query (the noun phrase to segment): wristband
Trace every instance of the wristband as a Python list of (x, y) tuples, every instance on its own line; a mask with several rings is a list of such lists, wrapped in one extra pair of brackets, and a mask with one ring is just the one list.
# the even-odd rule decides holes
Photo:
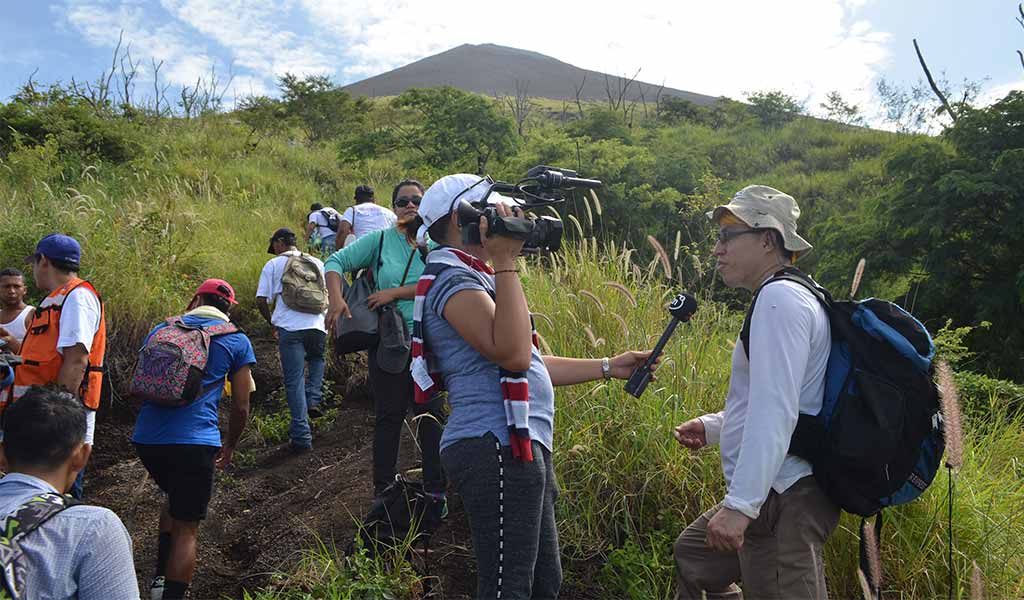
[(603, 379), (607, 381), (611, 379), (610, 364), (608, 356), (601, 359), (601, 367)]

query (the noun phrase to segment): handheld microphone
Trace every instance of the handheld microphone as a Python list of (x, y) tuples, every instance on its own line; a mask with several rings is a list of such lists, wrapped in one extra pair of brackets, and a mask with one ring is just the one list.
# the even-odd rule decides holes
[(625, 391), (639, 399), (652, 378), (652, 368), (657, 360), (674, 331), (680, 322), (688, 322), (699, 306), (694, 296), (684, 292), (676, 296), (668, 308), (672, 319), (645, 363), (635, 369), (624, 387)]

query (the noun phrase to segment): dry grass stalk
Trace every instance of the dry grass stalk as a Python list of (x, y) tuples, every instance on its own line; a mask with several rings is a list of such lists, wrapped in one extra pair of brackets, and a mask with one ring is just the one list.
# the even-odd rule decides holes
[(940, 390), (946, 451), (946, 466), (952, 469), (959, 469), (963, 464), (963, 455), (964, 457), (962, 422), (958, 398), (958, 393), (951, 368), (945, 360), (939, 362), (937, 370), (938, 382)]
[(583, 196), (582, 198), (584, 206), (585, 206), (586, 212), (588, 219), (588, 224), (591, 230), (593, 230), (593, 226), (594, 222), (593, 215), (591, 211), (590, 204), (586, 196)]
[(589, 190), (590, 195), (594, 202), (596, 212), (598, 216), (602, 216), (602, 207), (596, 192), (592, 189)]
[(674, 247), (673, 257), (673, 261), (678, 261), (680, 251), (681, 247), (681, 230), (677, 230)]
[(602, 315), (607, 312), (604, 305), (596, 295), (589, 291), (584, 289), (579, 290), (579, 294), (591, 300), (597, 307)]
[(606, 281), (602, 284), (617, 290), (624, 296), (634, 309), (638, 306), (636, 299), (626, 286), (620, 283), (612, 281)]
[(865, 521), (862, 528), (862, 536), (866, 549), (867, 558), (871, 588), (876, 590), (880, 589), (882, 572), (880, 555), (879, 554), (879, 541), (871, 524)]
[(584, 237), (583, 229), (578, 219), (573, 215), (569, 213), (568, 219), (572, 222), (576, 229), (578, 235), (578, 239), (583, 239)]
[(536, 312), (531, 312), (532, 316), (536, 319), (538, 318), (544, 321), (550, 328), (554, 329), (554, 323), (549, 317), (542, 313)]
[(861, 589), (864, 600), (874, 600), (874, 596), (871, 592), (871, 590), (865, 575), (862, 570), (858, 569), (857, 572), (857, 576)]
[(623, 340), (628, 339), (629, 335), (629, 330), (625, 319), (621, 316), (613, 312), (614, 313), (610, 313), (619, 323), (622, 329), (623, 333)]
[(866, 260), (862, 257), (857, 264), (851, 288), (850, 295), (851, 301), (855, 296), (860, 285), (866, 264)]
[(602, 338), (597, 338), (593, 332), (589, 325), (584, 327), (585, 332), (593, 348), (597, 348), (605, 343), (605, 340)]
[(984, 585), (981, 571), (976, 561), (972, 561), (972, 575), (970, 589), (970, 594), (971, 600), (982, 600), (984, 596)]
[(554, 354), (546, 341), (543, 336), (539, 333), (537, 333), (538, 342), (539, 342), (541, 349), (545, 355), (552, 355)]
[(672, 273), (671, 262), (667, 253), (658, 240), (653, 235), (648, 235), (647, 240), (657, 254), (661, 261), (665, 276), (668, 280), (672, 278)]

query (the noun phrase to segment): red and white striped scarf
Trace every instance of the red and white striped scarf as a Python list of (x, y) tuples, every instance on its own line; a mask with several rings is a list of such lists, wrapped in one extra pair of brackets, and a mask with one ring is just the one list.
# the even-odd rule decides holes
[[(433, 394), (444, 390), (444, 379), (425, 341), (423, 318), (426, 295), (438, 275), (445, 269), (457, 268), (493, 276), (493, 270), (482, 261), (460, 250), (448, 247), (441, 247), (429, 252), (424, 270), (417, 284), (413, 318), (413, 331), (411, 349), (412, 360), (411, 371), (415, 383), (414, 390), (414, 401), (421, 404), (429, 402)], [(499, 366), (499, 376), (513, 457), (526, 462), (533, 461), (529, 424), (529, 393), (527, 373), (509, 371)], [(534, 328), (532, 334), (534, 347), (538, 346), (538, 338)], [(485, 287), (493, 299), (493, 284)]]

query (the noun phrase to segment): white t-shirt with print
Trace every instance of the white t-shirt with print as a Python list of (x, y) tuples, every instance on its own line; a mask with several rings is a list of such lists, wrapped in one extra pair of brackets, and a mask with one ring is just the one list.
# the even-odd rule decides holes
[(338, 214), (337, 210), (331, 207), (326, 207), (321, 210), (312, 211), (309, 215), (308, 222), (317, 225), (317, 236), (321, 239), (338, 234), (328, 226), (328, 219), (322, 212)]
[(353, 226), (353, 232), (357, 239), (362, 237), (371, 232), (391, 228), (397, 223), (397, 215), (389, 209), (370, 202), (365, 202), (353, 206), (346, 209), (341, 218)]
[[(297, 331), (311, 329), (316, 329), (326, 333), (325, 318), (326, 311), (319, 314), (308, 313), (295, 310), (287, 306), (281, 297), (282, 289), (282, 278), (286, 264), (290, 257), (302, 254), (297, 250), (290, 250), (283, 253), (269, 260), (265, 265), (261, 273), (256, 294), (257, 298), (265, 298), (274, 305), (271, 322), (275, 326), (290, 331)], [(317, 266), (323, 279), (324, 276), (324, 266), (321, 260), (314, 257), (310, 257)]]

